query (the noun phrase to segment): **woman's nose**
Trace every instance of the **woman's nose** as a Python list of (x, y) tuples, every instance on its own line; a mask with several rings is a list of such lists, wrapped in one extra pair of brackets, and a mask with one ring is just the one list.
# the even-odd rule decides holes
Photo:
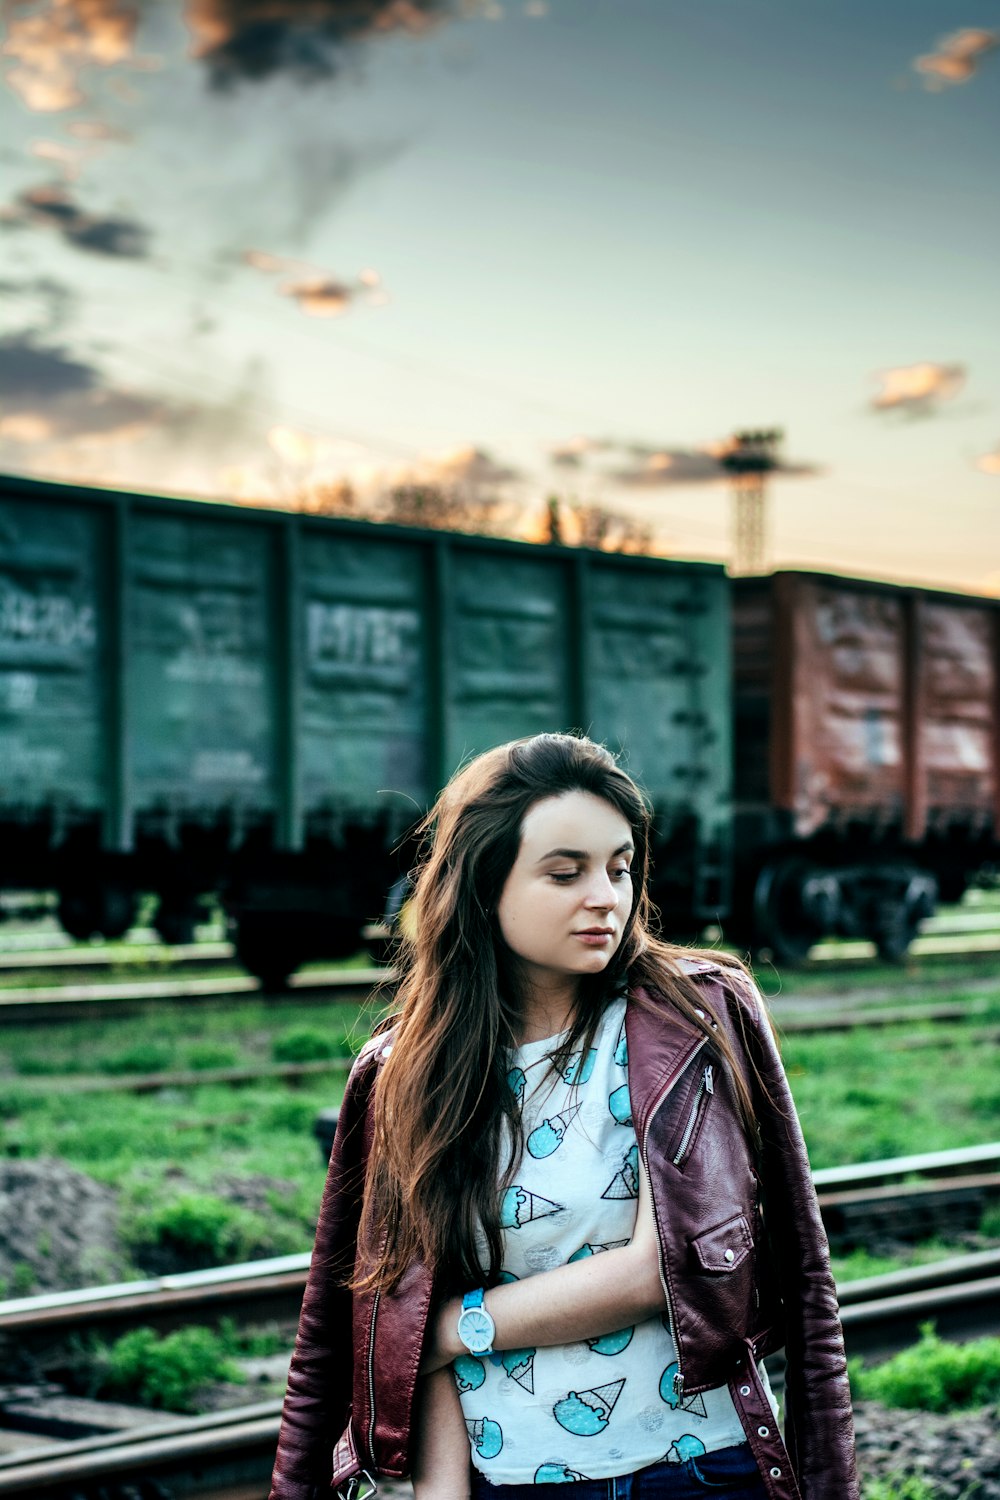
[(589, 907), (606, 910), (610, 910), (618, 905), (618, 893), (606, 872), (594, 879), (588, 888), (585, 904)]

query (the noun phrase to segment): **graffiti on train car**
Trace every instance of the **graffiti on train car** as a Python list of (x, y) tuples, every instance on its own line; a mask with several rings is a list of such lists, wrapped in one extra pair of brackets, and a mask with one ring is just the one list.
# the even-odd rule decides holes
[(253, 598), (223, 590), (202, 590), (182, 601), (171, 598), (169, 612), (159, 619), (159, 629), (164, 641), (181, 641), (165, 664), (165, 675), (170, 681), (201, 685), (222, 685), (243, 688), (257, 687), (264, 681), (264, 673), (260, 663), (252, 658), (260, 651), (253, 620)]
[(96, 643), (96, 620), (92, 604), (76, 602), (70, 595), (45, 589), (34, 592), (6, 577), (0, 576), (0, 644), (27, 645), (36, 647), (77, 648), (92, 648)]
[(359, 668), (408, 668), (416, 659), (420, 620), (417, 610), (357, 605), (310, 600), (306, 609), (307, 657), (310, 666)]

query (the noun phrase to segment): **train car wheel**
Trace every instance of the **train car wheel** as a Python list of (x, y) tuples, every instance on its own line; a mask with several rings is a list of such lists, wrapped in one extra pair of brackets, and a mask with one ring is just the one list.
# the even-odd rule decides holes
[(237, 924), (234, 942), (237, 959), (252, 975), (259, 979), (263, 990), (280, 992), (287, 988), (288, 979), (300, 961), (298, 954), (292, 951), (285, 933), (265, 915), (256, 913), (242, 917)]
[(760, 871), (754, 889), (754, 952), (768, 950), (775, 963), (800, 964), (806, 960), (809, 950), (819, 935), (808, 921), (802, 907), (802, 885), (812, 868), (804, 861), (793, 857), (770, 861)]
[(93, 888), (68, 887), (60, 893), (58, 909), (59, 921), (66, 933), (78, 941), (86, 941), (95, 935), (114, 940), (124, 935), (133, 923), (136, 906), (135, 893), (122, 886), (96, 884)]
[(919, 922), (908, 920), (901, 908), (897, 920), (881, 925), (872, 936), (877, 949), (878, 957), (884, 962), (892, 964), (901, 962), (906, 956), (912, 942), (919, 930)]

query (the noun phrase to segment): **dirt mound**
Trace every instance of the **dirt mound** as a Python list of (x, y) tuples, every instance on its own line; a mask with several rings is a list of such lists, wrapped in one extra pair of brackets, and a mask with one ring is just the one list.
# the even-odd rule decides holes
[(994, 1407), (965, 1413), (939, 1414), (913, 1410), (890, 1409), (873, 1402), (863, 1402), (855, 1407), (859, 1469), (866, 1480), (900, 1480), (906, 1475), (926, 1481), (937, 1500), (1000, 1500), (1000, 1408)]
[(126, 1262), (118, 1236), (117, 1192), (58, 1160), (43, 1158), (35, 1160), (0, 1160), (0, 1279), (6, 1296), (10, 1297), (116, 1281), (124, 1277)]

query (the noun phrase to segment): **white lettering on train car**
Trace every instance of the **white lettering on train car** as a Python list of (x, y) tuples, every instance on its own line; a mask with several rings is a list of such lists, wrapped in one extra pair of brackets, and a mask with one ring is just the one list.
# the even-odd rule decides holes
[(32, 593), (7, 578), (0, 578), (0, 642), (64, 648), (73, 647), (93, 647), (96, 641), (96, 622), (92, 605), (77, 602), (67, 595), (48, 592)]
[(341, 604), (332, 605), (312, 600), (307, 607), (307, 654), (310, 665), (320, 662), (356, 667), (395, 667), (405, 665), (411, 658), (414, 638), (419, 628), (419, 616), (415, 610)]
[(249, 751), (216, 749), (198, 751), (193, 758), (192, 774), (195, 781), (216, 781), (259, 784), (265, 777), (264, 769), (256, 762)]

